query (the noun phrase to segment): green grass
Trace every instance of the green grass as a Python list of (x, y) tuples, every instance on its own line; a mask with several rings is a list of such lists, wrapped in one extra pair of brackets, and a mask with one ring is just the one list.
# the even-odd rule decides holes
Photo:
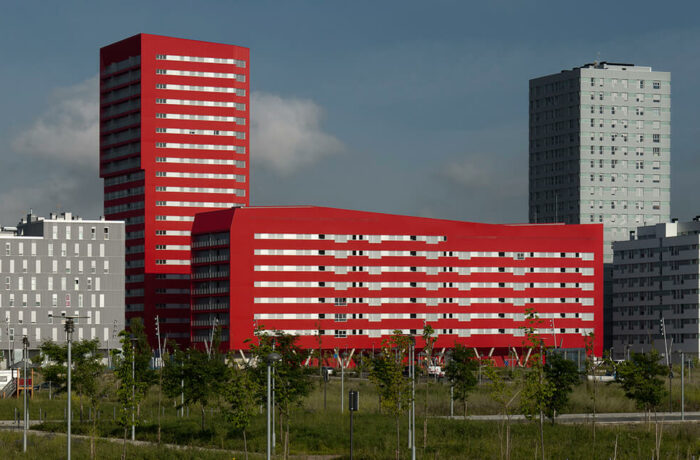
[[(27, 453), (22, 453), (22, 433), (18, 431), (0, 431), (0, 448), (2, 452), (2, 458), (7, 460), (16, 459), (46, 459), (65, 458), (66, 452), (66, 435), (55, 435), (41, 436), (30, 434), (28, 438), (28, 446)], [(127, 443), (127, 458), (150, 459), (155, 460), (174, 459), (231, 460), (232, 454), (228, 452), (207, 451), (190, 449), (176, 449), (154, 446), (133, 446)], [(121, 459), (122, 451), (122, 444), (108, 441), (98, 441), (96, 445), (96, 457), (100, 459)], [(77, 459), (90, 458), (90, 447), (89, 440), (73, 438), (72, 443), (72, 458)]]
[[(346, 404), (344, 414), (340, 413), (341, 388), (339, 379), (334, 378), (327, 386), (325, 411), (323, 402), (324, 386), (315, 381), (312, 392), (294, 412), (290, 429), (290, 446), (292, 455), (331, 454), (347, 456), (349, 451), (349, 417)], [(645, 425), (623, 426), (598, 426), (595, 443), (591, 425), (547, 425), (545, 434), (547, 458), (612, 458), (616, 437), (618, 441), (618, 458), (650, 457), (654, 442), (654, 429)], [(492, 422), (479, 422), (430, 418), (428, 422), (428, 441), (424, 451), (422, 430), (426, 389), (425, 383), (420, 383), (416, 389), (419, 458), (498, 458), (500, 454), (499, 424)], [(206, 411), (205, 429), (201, 430), (200, 407), (191, 407), (187, 418), (177, 418), (173, 400), (164, 398), (162, 417), (162, 443), (243, 451), (243, 435), (230, 430), (215, 400)], [(379, 400), (373, 386), (366, 380), (347, 378), (342, 399), (347, 403), (347, 392), (352, 388), (360, 391), (360, 410), (355, 417), (355, 458), (394, 458), (396, 446), (395, 420), (379, 412)], [(662, 446), (664, 458), (686, 458), (688, 453), (700, 456), (700, 424), (689, 423), (684, 425), (665, 425)], [(46, 391), (36, 393), (30, 404), (31, 419), (38, 419), (39, 409), (48, 421), (37, 428), (58, 433), (65, 432), (64, 412), (66, 403), (65, 393), (50, 401)], [(512, 428), (513, 458), (533, 458), (537, 448), (537, 426), (533, 423), (515, 423)], [(141, 406), (141, 424), (137, 428), (137, 439), (153, 442), (157, 440), (158, 389), (152, 388)], [(597, 412), (628, 412), (637, 410), (615, 385), (597, 384)], [(441, 383), (431, 383), (428, 387), (428, 412), (429, 416), (450, 415), (449, 385)], [(100, 436), (122, 438), (123, 430), (113, 419), (114, 400), (107, 400), (101, 405), (98, 427)], [(265, 412), (262, 407), (248, 431), (248, 451), (264, 453), (266, 444)], [(498, 406), (489, 398), (486, 387), (481, 386), (469, 397), (468, 414), (492, 414), (498, 412)], [(583, 383), (574, 389), (568, 412), (583, 413), (592, 412), (591, 384)], [(138, 453), (138, 458), (170, 458), (173, 454), (178, 458), (217, 458), (218, 453), (211, 453), (212, 457), (204, 457), (198, 453), (160, 452), (154, 447)], [(700, 378), (686, 383), (686, 410), (698, 410), (700, 406)], [(90, 427), (87, 405), (84, 406), (84, 423), (80, 422), (80, 401), (76, 398), (73, 403), (74, 413), (73, 433), (88, 434)], [(60, 450), (61, 435), (52, 439), (36, 440), (36, 449), (46, 447), (47, 455), (34, 455), (26, 458), (54, 458)], [(13, 419), (15, 407), (21, 410), (21, 399), (0, 400), (0, 419)], [(121, 444), (99, 443), (99, 459), (120, 455)], [(402, 457), (407, 456), (406, 419), (404, 415), (400, 428)], [(675, 378), (673, 391), (675, 409), (680, 395), (680, 381)], [(0, 437), (0, 443), (11, 447), (9, 458), (16, 458), (12, 440)], [(455, 402), (455, 415), (462, 415), (461, 403)], [(281, 447), (281, 436), (277, 425), (279, 443)]]

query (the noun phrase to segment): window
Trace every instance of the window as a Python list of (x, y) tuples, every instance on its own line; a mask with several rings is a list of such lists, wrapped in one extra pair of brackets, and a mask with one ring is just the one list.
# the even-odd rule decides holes
[(347, 330), (335, 330), (334, 332), (334, 336), (337, 338), (346, 338), (347, 336)]
[(658, 134), (653, 134), (653, 142), (656, 143), (660, 143), (660, 135)]
[(347, 304), (347, 298), (335, 298), (334, 300), (335, 306), (346, 306)]
[(104, 240), (109, 240), (109, 227), (104, 227)]
[(91, 227), (91, 239), (94, 240), (96, 239), (96, 227)]
[(653, 89), (660, 89), (661, 84), (660, 81), (654, 81), (653, 84)]

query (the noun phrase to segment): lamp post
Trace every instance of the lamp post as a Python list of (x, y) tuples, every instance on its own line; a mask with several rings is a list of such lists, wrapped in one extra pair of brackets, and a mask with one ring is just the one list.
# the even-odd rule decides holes
[(266, 459), (271, 460), (272, 447), (271, 424), (271, 404), (272, 400), (271, 381), (271, 370), (273, 363), (280, 360), (281, 356), (275, 352), (271, 352), (266, 356), (267, 366), (267, 452)]
[(344, 373), (345, 361), (348, 355), (347, 352), (342, 352), (340, 356), (341, 358), (341, 411), (341, 415), (344, 411)]
[(135, 401), (135, 362), (136, 342), (139, 340), (135, 337), (131, 335), (132, 357), (132, 411), (132, 418), (131, 437), (132, 441), (135, 441), (135, 409), (134, 405)]
[(28, 353), (29, 341), (26, 335), (23, 338), (23, 353), (24, 363), (23, 386), (24, 390), (23, 391), (24, 419), (23, 442), (23, 452), (27, 452), (27, 442), (28, 420), (27, 395), (27, 365)]
[(412, 390), (411, 403), (411, 422), (410, 420), (411, 428), (411, 456), (412, 460), (416, 460), (415, 427), (415, 337), (411, 337), (412, 341), (410, 347), (410, 373)]
[[(74, 331), (74, 319), (87, 318), (86, 316), (69, 316), (61, 313), (61, 318), (65, 319), (64, 329), (65, 327), (67, 346), (67, 459), (71, 460), (71, 421), (72, 417), (71, 400), (71, 370), (72, 366), (71, 351), (72, 335)], [(53, 315), (49, 314), (49, 317), (53, 318)]]

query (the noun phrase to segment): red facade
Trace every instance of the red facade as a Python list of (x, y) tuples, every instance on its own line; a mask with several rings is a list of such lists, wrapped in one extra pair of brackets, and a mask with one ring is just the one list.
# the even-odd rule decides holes
[(126, 220), (126, 318), (143, 317), (149, 336), (154, 337), (156, 314), (160, 319), (161, 334), (184, 345), (189, 342), (190, 232), (196, 212), (249, 204), (249, 50), (242, 47), (144, 34), (140, 34), (100, 49), (100, 175), (104, 180), (104, 204), (106, 218)]
[(373, 349), (395, 329), (419, 336), (425, 323), (437, 330), (437, 347), (451, 347), (456, 342), (478, 349), (479, 353), (502, 357), (522, 351), (526, 309), (533, 309), (540, 318), (539, 332), (547, 344), (567, 348), (584, 348), (584, 336), (594, 331), (595, 355), (602, 354), (603, 225), (559, 225), (553, 224), (493, 225), (313, 207), (249, 207), (197, 214), (193, 229), (192, 264), (192, 339), (196, 344), (208, 340), (215, 325), (222, 328), (226, 348), (233, 350), (246, 349), (256, 327), (299, 334), (301, 345), (308, 348), (343, 349)]

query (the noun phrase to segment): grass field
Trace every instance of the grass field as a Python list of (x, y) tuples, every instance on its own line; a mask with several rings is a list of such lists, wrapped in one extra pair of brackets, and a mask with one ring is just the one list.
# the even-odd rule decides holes
[[(617, 438), (617, 458), (650, 458), (655, 442), (654, 425), (614, 426), (597, 426), (595, 442), (591, 425), (548, 425), (544, 434), (547, 458), (613, 458)], [(323, 386), (316, 381), (312, 392), (294, 412), (290, 429), (290, 453), (299, 455), (318, 454), (347, 456), (349, 451), (349, 418), (346, 406), (344, 415), (340, 413), (341, 382), (336, 378), (327, 385), (327, 406), (324, 410)], [(430, 418), (427, 424), (427, 444), (423, 449), (423, 421), (426, 384), (420, 383), (416, 393), (418, 458), (500, 458), (499, 424), (492, 422), (479, 422)], [(173, 400), (164, 398), (161, 413), (163, 443), (243, 451), (243, 435), (230, 430), (216, 403), (211, 404), (206, 414), (205, 429), (201, 430), (201, 415), (199, 407), (191, 407), (185, 419), (177, 417)], [(378, 412), (379, 402), (373, 386), (366, 380), (350, 378), (345, 380), (344, 399), (351, 388), (360, 391), (360, 409), (355, 418), (355, 458), (395, 458), (396, 443), (395, 419)], [(687, 423), (683, 425), (664, 424), (661, 446), (664, 458), (687, 458), (691, 455), (700, 456), (700, 424)], [(30, 404), (30, 418), (36, 420), (40, 412), (47, 422), (37, 428), (57, 433), (65, 431), (65, 393), (49, 401), (47, 391), (37, 392)], [(537, 426), (532, 423), (514, 423), (512, 430), (513, 458), (537, 458)], [(141, 425), (136, 428), (138, 440), (157, 442), (157, 391), (154, 387), (141, 406)], [(598, 384), (597, 412), (626, 412), (637, 410), (615, 385)], [(449, 385), (432, 382), (428, 388), (428, 412), (429, 416), (450, 415)], [(139, 452), (131, 458), (221, 458), (221, 452), (207, 452), (207, 457), (201, 452), (172, 452), (152, 447), (131, 447)], [(113, 419), (116, 404), (108, 399), (100, 407), (98, 427), (100, 436), (121, 438), (123, 431)], [(248, 451), (264, 453), (266, 440), (264, 407), (262, 407), (248, 431)], [(468, 405), (469, 414), (491, 414), (499, 411), (482, 386), (471, 395)], [(568, 413), (587, 413), (593, 411), (588, 384), (582, 383), (573, 392)], [(80, 422), (80, 401), (74, 396), (73, 434), (87, 434), (90, 428), (88, 408), (84, 407), (84, 423)], [(699, 378), (686, 383), (686, 410), (700, 410)], [(0, 400), (0, 419), (13, 419), (16, 409), (21, 413), (21, 399)], [(33, 449), (56, 453), (65, 437), (58, 436), (52, 439), (37, 439)], [(98, 445), (98, 458), (117, 458), (121, 453), (121, 445), (103, 442)], [(9, 458), (22, 458), (11, 433), (1, 433), (0, 443), (8, 448)], [(400, 430), (402, 458), (407, 456), (406, 417), (402, 417)], [(677, 378), (673, 383), (674, 406), (677, 410), (680, 396), (679, 383)], [(455, 415), (462, 415), (462, 404), (455, 402)], [(36, 454), (25, 458), (57, 458), (55, 456)], [(81, 445), (87, 441), (76, 442), (76, 450)]]

